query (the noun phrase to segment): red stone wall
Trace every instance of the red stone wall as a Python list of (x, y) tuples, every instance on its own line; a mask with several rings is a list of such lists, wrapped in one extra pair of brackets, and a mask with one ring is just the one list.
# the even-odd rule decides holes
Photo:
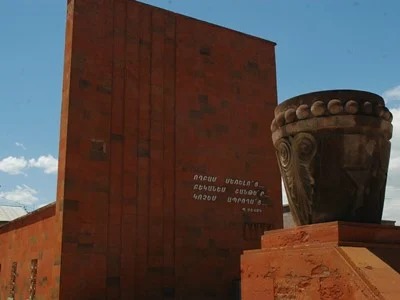
[(280, 179), (269, 131), (276, 100), (275, 60), (273, 43), (175, 14), (134, 1), (70, 0), (68, 11), (62, 117), (61, 123), (58, 207), (63, 213), (62, 269), (60, 299), (156, 299), (172, 297), (179, 299), (230, 299), (234, 282), (240, 278), (239, 256), (242, 250), (257, 248), (263, 230), (282, 227)]
[(60, 256), (58, 239), (58, 235), (55, 224), (55, 206), (54, 204), (38, 210), (31, 214), (18, 219), (5, 225), (0, 228), (0, 299), (9, 299), (12, 283), (12, 264), (16, 262), (15, 290), (15, 299), (29, 299), (31, 283), (31, 266), (32, 260), (37, 260), (37, 267), (35, 291), (36, 299), (58, 299), (59, 276), (60, 264)]

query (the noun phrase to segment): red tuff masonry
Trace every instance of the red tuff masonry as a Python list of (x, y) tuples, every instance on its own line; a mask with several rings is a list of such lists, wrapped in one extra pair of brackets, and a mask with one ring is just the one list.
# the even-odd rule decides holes
[[(29, 297), (30, 260), (37, 259), (36, 299), (233, 299), (239, 295), (240, 255), (243, 250), (258, 248), (263, 231), (282, 227), (281, 185), (279, 172), (269, 130), (277, 100), (274, 43), (133, 1), (70, 0), (68, 4), (57, 196), (57, 204), (27, 216), (18, 229), (13, 229), (20, 221), (6, 225), (10, 230), (0, 229), (1, 252), (0, 299), (10, 295), (12, 276), (12, 262), (18, 262), (15, 284), (15, 298)], [(37, 244), (27, 247), (35, 232), (37, 232)]]
[(400, 260), (398, 255), (400, 243), (400, 227), (391, 225), (339, 222), (329, 222), (267, 232), (263, 235), (261, 249), (245, 251), (241, 258), (241, 272), (242, 300), (297, 299), (341, 299), (345, 300), (356, 299), (370, 300), (375, 299), (399, 299), (400, 291)]

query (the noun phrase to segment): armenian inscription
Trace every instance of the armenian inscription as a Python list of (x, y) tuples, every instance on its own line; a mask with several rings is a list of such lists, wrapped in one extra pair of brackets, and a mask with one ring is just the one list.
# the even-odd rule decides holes
[(221, 178), (214, 176), (195, 174), (193, 177), (193, 199), (198, 201), (221, 202), (225, 202), (234, 205), (240, 206), (243, 212), (256, 213), (260, 213), (263, 211), (263, 207), (269, 204), (269, 196), (264, 186), (257, 181), (244, 179), (232, 178)]

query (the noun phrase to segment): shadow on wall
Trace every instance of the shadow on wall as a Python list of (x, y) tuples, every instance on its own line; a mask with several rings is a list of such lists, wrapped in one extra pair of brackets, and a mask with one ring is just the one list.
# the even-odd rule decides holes
[[(296, 226), (291, 214), (289, 205), (288, 204), (284, 204), (286, 205), (283, 205), (283, 227), (286, 228), (291, 228)], [(395, 226), (396, 221), (388, 220), (382, 220), (381, 223), (383, 225), (390, 225)]]

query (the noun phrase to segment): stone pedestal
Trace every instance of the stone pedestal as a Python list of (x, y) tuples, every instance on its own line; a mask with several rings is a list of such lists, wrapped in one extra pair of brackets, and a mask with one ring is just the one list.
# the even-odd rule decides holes
[(395, 226), (340, 222), (331, 222), (266, 232), (262, 238), (262, 249), (245, 251), (241, 258), (241, 286), (242, 300), (275, 299), (400, 299), (400, 227)]

